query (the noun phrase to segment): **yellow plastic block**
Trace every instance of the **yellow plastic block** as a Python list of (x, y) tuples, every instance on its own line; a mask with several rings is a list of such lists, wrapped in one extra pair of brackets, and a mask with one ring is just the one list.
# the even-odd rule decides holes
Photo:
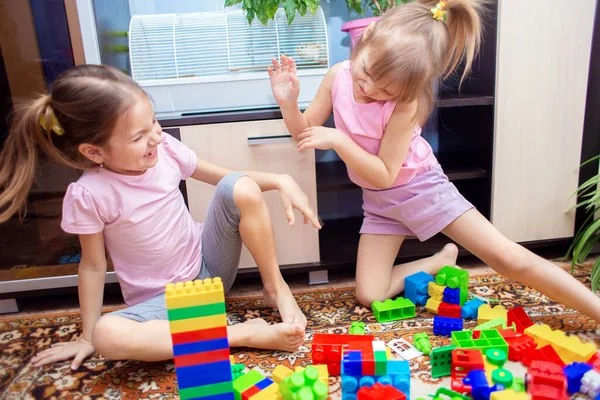
[(165, 294), (167, 309), (173, 309), (224, 302), (224, 292), (221, 278), (217, 278), (211, 279), (199, 280), (183, 282), (177, 282), (176, 284), (170, 283), (166, 285)]
[(553, 330), (546, 324), (536, 325), (529, 326), (524, 332), (535, 340), (539, 348), (540, 348), (550, 343), (565, 364), (569, 364), (573, 362), (587, 362), (597, 350), (596, 346), (590, 342), (583, 343), (577, 336), (567, 336), (562, 330)]
[(433, 298), (429, 298), (427, 301), (426, 306), (427, 311), (433, 314), (438, 315), (438, 310), (441, 303), (441, 301), (438, 301)]
[(277, 383), (271, 385), (265, 389), (250, 397), (250, 400), (275, 400), (282, 399), (281, 394), (280, 396), (279, 388)]
[[(312, 365), (318, 370), (319, 374), (319, 380), (325, 384), (325, 385), (329, 386), (329, 376), (328, 369), (327, 365)], [(304, 370), (306, 368), (302, 367), (296, 367), (294, 372), (300, 372)]]
[(292, 374), (293, 374), (294, 371), (282, 365), (278, 365), (274, 370), (272, 373), (272, 379), (274, 382), (278, 384), (282, 381), (288, 376)]
[(492, 392), (490, 398), (490, 400), (528, 400), (529, 398), (528, 394), (524, 392), (518, 392), (520, 393), (514, 392), (512, 389), (508, 389), (508, 390)]
[(438, 284), (434, 282), (429, 282), (428, 285), (428, 292), (429, 296), (435, 300), (440, 302), (443, 301), (444, 289), (447, 287)]
[(232, 355), (230, 355), (230, 362), (231, 364), (235, 364), (234, 360), (234, 356)]
[(199, 330), (215, 328), (220, 327), (227, 326), (227, 321), (226, 314), (222, 314), (220, 315), (210, 316), (193, 318), (181, 320), (173, 321), (169, 322), (171, 334), (178, 333)]
[(492, 320), (501, 318), (507, 321), (507, 311), (502, 305), (498, 305), (493, 308), (486, 304), (484, 304), (479, 307), (478, 312), (478, 325), (485, 323)]

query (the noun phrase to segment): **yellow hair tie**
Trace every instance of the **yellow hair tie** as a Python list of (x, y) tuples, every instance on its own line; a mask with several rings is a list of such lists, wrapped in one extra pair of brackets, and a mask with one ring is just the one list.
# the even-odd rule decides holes
[(433, 18), (439, 21), (446, 22), (447, 20), (447, 12), (446, 10), (447, 6), (445, 1), (441, 0), (435, 7), (431, 9), (431, 13), (433, 14)]
[[(48, 132), (53, 131), (56, 135), (61, 136), (64, 134), (64, 130), (59, 123), (52, 109), (53, 108), (49, 108), (47, 112), (43, 113), (40, 116), (39, 123), (43, 130)], [(47, 123), (48, 119), (45, 117), (48, 112), (49, 114), (49, 120), (50, 124)]]

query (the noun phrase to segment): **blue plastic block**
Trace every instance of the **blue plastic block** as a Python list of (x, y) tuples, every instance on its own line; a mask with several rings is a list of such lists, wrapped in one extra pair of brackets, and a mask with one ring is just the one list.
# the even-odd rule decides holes
[(459, 318), (442, 317), (438, 316), (434, 316), (434, 322), (433, 331), (435, 335), (444, 336), (450, 336), (452, 331), (459, 331), (463, 329), (463, 320)]
[(489, 400), (491, 392), (495, 391), (500, 390), (501, 386), (495, 385), (490, 387), (484, 370), (474, 370), (469, 372), (467, 376), (463, 380), (463, 384), (471, 386), (471, 394), (474, 400)]
[[(223, 393), (215, 395), (205, 396), (196, 399), (206, 400), (235, 400), (235, 396), (233, 392), (228, 392), (230, 393)], [(194, 400), (196, 400), (195, 399), (191, 399)]]
[(444, 289), (443, 300), (445, 302), (451, 304), (455, 304), (459, 305), (460, 303), (460, 288), (450, 289), (452, 288), (447, 287)]
[(219, 338), (221, 339), (208, 340), (200, 341), (191, 343), (179, 344), (173, 346), (174, 356), (193, 354), (203, 352), (218, 350), (229, 349), (228, 338)]
[(228, 360), (212, 363), (182, 367), (176, 368), (176, 373), (178, 380), (178, 384), (180, 389), (188, 388), (232, 381), (232, 376), (230, 362), (231, 361)]
[(275, 383), (271, 380), (272, 379), (266, 378), (261, 381), (255, 384), (255, 386), (259, 388), (261, 390), (263, 390)]
[(586, 363), (580, 362), (575, 362), (564, 367), (563, 368), (564, 374), (567, 379), (568, 386), (568, 390), (569, 394), (573, 394), (580, 391), (581, 381), (585, 373), (594, 368)]
[(416, 305), (425, 305), (429, 297), (428, 292), (428, 283), (434, 281), (434, 277), (427, 273), (422, 271), (417, 273), (409, 276), (405, 278), (405, 282), (404, 297), (412, 301)]
[(388, 360), (387, 369), (388, 375), (396, 375), (401, 374), (410, 376), (410, 369), (409, 362), (405, 360), (396, 359)]
[(361, 351), (357, 350), (349, 350), (343, 357), (343, 363), (342, 361), (343, 368), (343, 372), (345, 375), (358, 376), (363, 376), (362, 369), (362, 355)]
[(487, 303), (479, 299), (475, 298), (468, 301), (462, 306), (461, 313), (462, 318), (467, 319), (476, 319), (478, 316), (478, 308), (482, 305)]

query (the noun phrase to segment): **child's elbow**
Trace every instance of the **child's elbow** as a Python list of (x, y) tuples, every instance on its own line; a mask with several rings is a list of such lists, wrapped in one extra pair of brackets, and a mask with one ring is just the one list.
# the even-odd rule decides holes
[(395, 180), (396, 179), (390, 179), (386, 177), (383, 179), (379, 179), (370, 183), (374, 186), (379, 190), (383, 190), (391, 188)]

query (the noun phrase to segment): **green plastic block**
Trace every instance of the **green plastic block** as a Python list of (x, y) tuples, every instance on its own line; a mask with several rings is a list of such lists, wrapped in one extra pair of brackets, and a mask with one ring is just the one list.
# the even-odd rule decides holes
[(328, 386), (319, 380), (319, 371), (313, 366), (308, 366), (303, 371), (294, 373), (283, 380), (279, 385), (279, 390), (283, 400), (326, 400), (328, 393)]
[(374, 351), (375, 369), (375, 375), (378, 376), (383, 376), (387, 375), (387, 366), (388, 362), (387, 355), (385, 352), (381, 351), (376, 351), (375, 353)]
[(235, 380), (241, 376), (244, 375), (244, 371), (245, 367), (243, 364), (232, 364), (231, 367), (232, 374), (233, 378), (233, 380)]
[(429, 355), (431, 352), (431, 344), (428, 337), (427, 333), (423, 332), (414, 335), (414, 346), (425, 355)]
[(435, 278), (436, 283), (440, 285), (445, 285), (451, 288), (460, 288), (460, 304), (461, 306), (466, 302), (468, 297), (468, 293), (469, 275), (467, 271), (449, 266), (444, 266), (438, 273)]
[(168, 319), (171, 321), (201, 317), (218, 315), (227, 313), (226, 312), (225, 302), (217, 303), (173, 309), (168, 309)]
[[(459, 393), (447, 388), (439, 388), (436, 392), (432, 400), (443, 400), (447, 399), (452, 400), (469, 400), (469, 397), (467, 397)], [(448, 396), (446, 397), (440, 397), (442, 396)]]
[(513, 374), (509, 371), (505, 369), (501, 368), (497, 369), (492, 372), (492, 379), (493, 383), (502, 385), (503, 387), (507, 388), (512, 386), (513, 382)]
[(179, 390), (179, 395), (181, 400), (184, 400), (204, 397), (234, 392), (233, 386), (231, 382), (225, 382), (221, 383), (195, 387), (182, 389)]
[(457, 347), (453, 345), (447, 346), (433, 349), (431, 353), (431, 374), (433, 378), (443, 377), (451, 375), (452, 361), (452, 350), (456, 348)]
[(472, 330), (485, 330), (496, 329), (500, 325), (502, 330), (503, 329), (507, 329), (506, 320), (505, 318), (496, 318), (477, 326)]
[(515, 377), (514, 376), (513, 381), (511, 388), (515, 393), (525, 392), (525, 390), (524, 379), (521, 377)]
[(233, 381), (233, 387), (235, 395), (236, 400), (241, 400), (242, 398), (241, 394), (246, 390), (261, 381), (265, 378), (261, 373), (256, 370), (252, 370), (245, 374), (244, 374)]
[(415, 305), (411, 300), (400, 297), (394, 300), (388, 299), (383, 302), (373, 302), (372, 307), (373, 313), (377, 321), (381, 323), (415, 317)]
[(351, 324), (350, 331), (349, 329), (349, 334), (358, 335), (364, 335), (365, 333), (365, 323), (363, 322), (357, 321), (353, 321)]
[[(485, 356), (488, 362), (493, 365), (500, 367), (504, 366), (508, 359), (506, 352), (500, 349), (492, 348), (485, 351)], [(510, 386), (504, 385), (505, 388)]]
[(473, 333), (472, 331), (460, 331), (452, 332), (451, 337), (451, 343), (458, 348), (473, 349), (480, 349), (484, 353), (489, 349), (498, 349), (508, 353), (508, 345), (500, 333), (496, 330), (481, 330), (479, 339), (472, 339)]

